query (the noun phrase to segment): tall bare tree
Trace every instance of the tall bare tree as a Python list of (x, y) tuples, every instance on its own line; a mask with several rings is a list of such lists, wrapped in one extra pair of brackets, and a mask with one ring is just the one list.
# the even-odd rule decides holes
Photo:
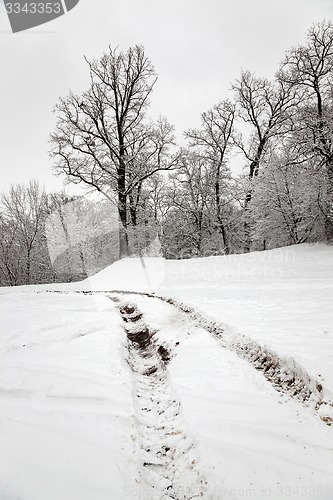
[(51, 154), (57, 159), (55, 168), (58, 173), (64, 173), (71, 182), (84, 184), (93, 188), (102, 193), (112, 201), (113, 197), (108, 194), (111, 188), (117, 195), (117, 205), (120, 222), (119, 226), (120, 256), (126, 256), (128, 252), (128, 241), (126, 227), (128, 220), (128, 197), (132, 190), (136, 189), (144, 180), (157, 171), (172, 168), (174, 161), (166, 159), (169, 146), (174, 142), (172, 129), (165, 120), (155, 126), (147, 122), (145, 115), (149, 102), (149, 98), (157, 78), (155, 71), (142, 46), (136, 46), (128, 49), (126, 53), (109, 48), (109, 52), (104, 54), (100, 60), (87, 61), (91, 80), (89, 89), (80, 95), (72, 93), (60, 100), (55, 109), (58, 119), (55, 132), (50, 136), (53, 146)]
[(258, 175), (261, 161), (272, 139), (281, 137), (292, 127), (291, 119), (294, 113), (297, 102), (297, 95), (294, 89), (289, 85), (279, 78), (272, 82), (267, 79), (258, 77), (246, 70), (232, 87), (236, 92), (236, 98), (238, 106), (238, 113), (241, 119), (251, 127), (250, 138), (245, 144), (242, 137), (243, 136), (239, 135), (238, 145), (243, 152), (249, 164), (249, 178), (252, 179)]
[(220, 102), (211, 109), (201, 115), (201, 128), (187, 131), (185, 135), (190, 141), (190, 146), (196, 150), (196, 155), (206, 161), (211, 169), (214, 185), (216, 212), (218, 224), (218, 230), (221, 236), (225, 253), (228, 254), (230, 250), (225, 220), (224, 209), (227, 197), (225, 191), (226, 184), (229, 174), (229, 170), (227, 164), (230, 151), (233, 145), (233, 138), (235, 115), (235, 105), (230, 101), (226, 100)]

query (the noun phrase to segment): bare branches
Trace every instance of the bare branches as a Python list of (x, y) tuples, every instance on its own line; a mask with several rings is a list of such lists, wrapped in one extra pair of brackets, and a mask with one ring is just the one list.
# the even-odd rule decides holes
[(53, 146), (51, 153), (57, 160), (56, 171), (62, 171), (76, 182), (82, 182), (88, 184), (95, 183), (96, 187), (102, 182), (112, 185), (119, 179), (119, 168), (123, 169), (127, 149), (131, 146), (130, 142), (137, 128), (142, 129), (143, 125), (144, 111), (148, 104), (148, 99), (156, 80), (155, 72), (142, 47), (137, 46), (129, 49), (126, 54), (113, 51), (110, 47), (109, 54), (104, 54), (101, 59), (90, 62), (86, 60), (90, 70), (91, 84), (89, 90), (78, 96), (71, 93), (65, 98), (60, 99), (55, 109), (58, 119), (55, 132), (51, 136), (51, 142)]
[(317, 88), (328, 83), (327, 78), (331, 76), (333, 60), (333, 24), (329, 21), (325, 21), (315, 24), (311, 27), (308, 33), (305, 45), (292, 48), (291, 50), (286, 53), (285, 59), (282, 65), (282, 71), (284, 80), (292, 84), (303, 85), (313, 91)]
[(292, 129), (293, 123), (293, 119), (298, 101), (298, 97), (294, 88), (279, 78), (272, 82), (266, 79), (257, 77), (248, 71), (242, 72), (240, 80), (239, 78), (232, 87), (236, 92), (236, 99), (238, 107), (238, 115), (243, 121), (251, 126), (252, 131), (249, 143), (246, 145), (240, 134), (236, 140), (237, 145), (243, 152), (245, 156), (250, 163), (249, 173), (249, 177), (252, 178), (258, 174), (260, 163), (267, 148), (271, 140), (286, 134)]
[(311, 26), (308, 34), (306, 44), (292, 49), (287, 53), (280, 72), (281, 78), (303, 92), (302, 121), (304, 125), (302, 131), (303, 141), (311, 152), (311, 149), (324, 159), (326, 166), (333, 162), (333, 148), (332, 141), (333, 133), (332, 122), (333, 110), (332, 105), (333, 73), (333, 24), (327, 21)]
[(233, 138), (235, 115), (235, 105), (230, 100), (220, 102), (211, 109), (201, 115), (202, 128), (198, 130), (196, 129), (191, 129), (185, 133), (185, 137), (189, 140), (190, 147), (196, 148), (198, 154), (210, 161), (222, 163), (227, 161), (227, 156), (231, 149), (233, 144), (232, 140)]

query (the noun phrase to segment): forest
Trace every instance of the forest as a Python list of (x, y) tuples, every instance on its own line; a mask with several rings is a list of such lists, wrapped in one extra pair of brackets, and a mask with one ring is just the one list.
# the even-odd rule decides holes
[[(158, 82), (154, 67), (140, 44), (123, 52), (109, 47), (99, 60), (86, 61), (91, 85), (81, 94), (70, 93), (55, 104), (56, 126), (50, 135), (50, 153), (54, 163), (54, 173), (63, 177), (65, 182), (82, 185), (87, 195), (71, 195), (66, 191), (47, 193), (37, 180), (11, 186), (0, 198), (0, 286), (40, 283), (74, 281), (96, 273), (118, 259), (129, 256), (158, 256), (174, 259), (252, 252), (308, 242), (333, 242), (333, 22), (323, 21), (310, 27), (306, 39), (280, 56), (281, 62), (272, 81), (244, 69), (232, 84), (229, 98), (220, 101), (201, 114), (200, 126), (183, 132), (184, 144), (177, 143), (174, 127), (165, 116), (153, 121), (149, 115), (150, 96)], [(242, 173), (234, 175), (231, 164), (235, 157), (244, 164)]]

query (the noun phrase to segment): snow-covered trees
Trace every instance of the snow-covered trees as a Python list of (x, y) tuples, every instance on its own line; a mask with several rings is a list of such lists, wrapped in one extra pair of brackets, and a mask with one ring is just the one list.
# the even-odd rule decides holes
[(175, 175), (174, 173), (168, 185), (168, 197), (166, 201), (170, 208), (165, 221), (163, 231), (163, 247), (169, 257), (174, 256), (188, 257), (194, 255), (202, 255), (210, 235), (210, 222), (208, 214), (208, 210), (211, 203), (212, 186), (212, 180), (211, 173), (206, 161), (198, 156), (184, 151), (182, 157), (182, 164)]
[(241, 133), (236, 134), (236, 143), (244, 155), (248, 170), (248, 185), (244, 202), (244, 251), (251, 251), (251, 229), (248, 209), (253, 196), (253, 184), (260, 170), (261, 165), (269, 148), (276, 145), (292, 128), (292, 120), (297, 104), (297, 94), (293, 87), (278, 77), (272, 82), (267, 79), (258, 77), (246, 70), (233, 85), (239, 118), (246, 124), (249, 136), (246, 140)]
[(44, 230), (44, 225), (46, 213), (46, 194), (37, 181), (32, 181), (27, 185), (19, 184), (11, 186), (8, 193), (2, 194), (1, 199), (0, 229), (1, 233), (0, 256), (1, 282), (9, 285), (28, 284), (40, 281), (44, 282), (52, 279), (52, 271), (46, 245)]
[[(332, 104), (333, 86), (333, 26), (331, 22), (325, 21), (311, 26), (305, 43), (288, 51), (277, 73), (277, 81), (280, 89), (287, 92), (286, 106), (282, 113), (280, 123), (269, 144), (265, 143), (264, 154), (260, 154), (261, 175), (251, 183), (250, 194), (246, 199), (252, 201), (248, 207), (245, 201), (247, 211), (251, 248), (263, 248), (326, 239), (328, 243), (333, 243), (333, 109)], [(260, 126), (253, 122), (259, 146)], [(251, 177), (251, 168), (254, 164), (249, 156), (250, 170), (250, 179), (256, 177), (256, 169)], [(270, 118), (267, 123), (275, 123)], [(254, 104), (250, 109), (255, 109)]]
[(23, 283), (22, 279), (23, 271), (21, 261), (22, 256), (20, 250), (19, 238), (16, 224), (14, 220), (2, 212), (0, 216), (0, 286), (13, 286)]
[(239, 188), (235, 195), (242, 207), (243, 229), (240, 235), (243, 240), (245, 251), (272, 246), (324, 239), (329, 243), (333, 242), (333, 111), (332, 103), (333, 91), (333, 23), (324, 21), (310, 27), (305, 44), (294, 48), (287, 52), (272, 81), (259, 77), (248, 71), (243, 71), (232, 87), (235, 93), (236, 113), (234, 143), (243, 156), (246, 173), (238, 179)]
[(88, 198), (70, 196), (64, 192), (47, 194), (37, 181), (30, 181), (29, 185), (20, 184), (11, 186), (8, 192), (0, 195), (0, 286), (11, 286), (58, 281), (73, 281), (84, 278), (101, 270), (118, 258), (119, 252), (118, 214), (115, 204), (111, 205), (107, 200), (96, 197), (92, 200)]
[[(164, 185), (168, 194), (164, 201), (166, 215), (163, 226), (163, 247), (165, 255), (174, 257), (246, 251), (319, 240), (331, 241), (330, 221), (333, 204), (332, 144), (333, 108), (330, 103), (332, 98), (332, 58), (333, 30), (331, 22), (323, 22), (310, 28), (306, 44), (288, 52), (272, 81), (245, 70), (233, 85), (234, 101), (223, 100), (201, 115), (201, 127), (184, 132), (188, 142), (187, 150), (183, 151), (180, 166)], [(245, 173), (236, 179), (231, 176), (230, 159), (236, 150), (243, 154)]]
[[(65, 175), (68, 181), (82, 184), (103, 195), (104, 200), (86, 197), (69, 197), (64, 193), (47, 195), (34, 180), (28, 186), (16, 185), (2, 195), (0, 202), (0, 284), (7, 285), (56, 280), (73, 280), (93, 273), (122, 256), (163, 255), (168, 258), (179, 258), (265, 249), (283, 245), (322, 240), (333, 242), (333, 22), (324, 21), (310, 27), (305, 43), (288, 50), (272, 81), (245, 70), (232, 85), (233, 98), (221, 100), (201, 114), (200, 126), (185, 131), (186, 146), (177, 149), (174, 129), (165, 117), (152, 122), (147, 116), (150, 96), (157, 78), (154, 68), (141, 46), (130, 47), (126, 53), (111, 49), (98, 60), (87, 61), (90, 77), (89, 90), (78, 95), (72, 92), (58, 102), (56, 108), (57, 122), (51, 141), (56, 173)], [(232, 161), (236, 153), (241, 156), (244, 166), (243, 173), (237, 177), (233, 176)]]
[(314, 158), (317, 164), (322, 166), (327, 182), (327, 201), (325, 223), (327, 241), (333, 244), (333, 107), (332, 103), (333, 93), (333, 23), (328, 20), (311, 26), (307, 36), (306, 43), (290, 50), (286, 55), (281, 72), (281, 78), (290, 85), (302, 92), (302, 102), (299, 112), (298, 126), (295, 132), (296, 139), (303, 147), (303, 155)]
[(55, 273), (65, 281), (81, 279), (96, 273), (117, 259), (119, 252), (118, 213), (115, 205), (110, 204), (107, 200), (98, 198), (92, 199), (80, 197), (66, 197), (63, 192), (50, 195), (49, 214), (45, 222), (45, 232), (49, 254)]
[(324, 214), (325, 200), (325, 180), (320, 169), (315, 162), (298, 163), (292, 156), (292, 151), (288, 150), (278, 155), (273, 154), (269, 157), (256, 181), (253, 194), (253, 199), (249, 208), (249, 215), (252, 231), (251, 236), (253, 250), (259, 250), (273, 248), (281, 246), (321, 240), (325, 234), (325, 218)]

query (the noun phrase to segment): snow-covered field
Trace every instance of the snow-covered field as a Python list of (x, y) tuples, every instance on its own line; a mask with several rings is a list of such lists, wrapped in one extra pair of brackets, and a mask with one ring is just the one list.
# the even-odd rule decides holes
[[(333, 428), (326, 425), (314, 410), (274, 388), (259, 371), (173, 306), (157, 299), (139, 295), (111, 294), (119, 303), (102, 294), (76, 294), (75, 290), (116, 290), (154, 292), (158, 295), (174, 297), (221, 324), (229, 335), (249, 337), (284, 358), (293, 360), (321, 385), (324, 399), (333, 401), (333, 248), (317, 244), (303, 245), (244, 255), (176, 261), (128, 259), (114, 264), (97, 275), (77, 284), (4, 288), (0, 289), (1, 324), (0, 353), (0, 500), (53, 500), (190, 499), (197, 495), (215, 500), (277, 498), (328, 500), (333, 499)], [(148, 356), (139, 352), (127, 337), (118, 306), (130, 302), (143, 313), (142, 322), (155, 332)], [(171, 361), (165, 365), (156, 353), (162, 344), (171, 354)], [(58, 289), (67, 293), (44, 292)]]

